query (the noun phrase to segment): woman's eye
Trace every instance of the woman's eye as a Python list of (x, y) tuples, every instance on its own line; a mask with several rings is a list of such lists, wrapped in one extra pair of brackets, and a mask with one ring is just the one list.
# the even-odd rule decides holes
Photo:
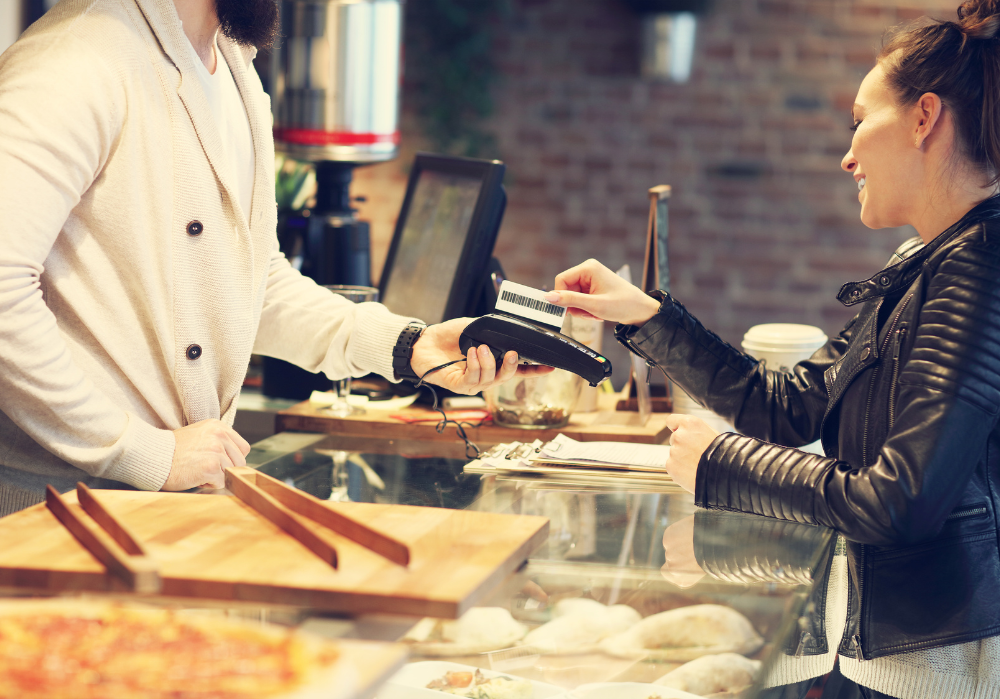
[(856, 131), (859, 126), (862, 122), (862, 120), (858, 120), (850, 127), (849, 128), (850, 131)]

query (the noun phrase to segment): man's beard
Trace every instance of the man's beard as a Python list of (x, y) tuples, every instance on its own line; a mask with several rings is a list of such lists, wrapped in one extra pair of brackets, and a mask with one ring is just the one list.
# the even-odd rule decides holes
[(277, 35), (279, 24), (278, 3), (274, 0), (216, 0), (216, 10), (222, 34), (241, 45), (265, 49), (270, 48)]

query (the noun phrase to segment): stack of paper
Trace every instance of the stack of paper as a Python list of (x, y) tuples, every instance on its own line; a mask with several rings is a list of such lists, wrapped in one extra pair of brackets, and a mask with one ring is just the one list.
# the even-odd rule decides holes
[(552, 442), (514, 443), (497, 445), (466, 466), (466, 472), (486, 473), (553, 478), (566, 481), (608, 484), (609, 479), (636, 484), (663, 486), (673, 485), (672, 480), (665, 470), (665, 464), (670, 452), (670, 446), (660, 445), (636, 444), (624, 442), (580, 442), (559, 434)]
[(622, 442), (580, 442), (559, 434), (554, 440), (542, 446), (538, 456), (531, 460), (536, 463), (603, 469), (616, 469), (648, 472), (665, 473), (664, 466), (670, 452), (670, 447), (665, 445), (638, 444)]

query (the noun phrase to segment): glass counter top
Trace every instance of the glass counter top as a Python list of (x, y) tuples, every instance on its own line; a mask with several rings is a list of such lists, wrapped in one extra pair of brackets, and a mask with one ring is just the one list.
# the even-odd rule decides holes
[[(645, 699), (680, 695), (651, 684), (699, 654), (734, 650), (762, 664), (753, 686), (731, 696), (759, 697), (800, 696), (808, 684), (764, 689), (771, 667), (789, 656), (815, 655), (826, 650), (817, 622), (817, 596), (823, 594), (836, 536), (831, 530), (744, 514), (698, 510), (691, 496), (672, 486), (634, 490), (612, 478), (599, 485), (556, 484), (464, 472), (464, 446), (459, 442), (414, 442), (283, 432), (253, 445), (247, 464), (321, 498), (546, 516), (550, 519), (549, 537), (519, 572), (504, 582), (458, 626), (454, 622), (378, 616), (344, 620), (301, 613), (293, 623), (326, 635), (397, 641), (409, 634), (411, 665), (378, 694), (379, 698), (445, 696), (425, 688), (429, 676), (471, 667), (532, 681), (536, 696), (564, 696), (568, 699)], [(642, 618), (646, 632), (629, 631)], [(613, 623), (611, 611), (612, 607), (625, 618)], [(558, 618), (559, 624), (531, 633)]]

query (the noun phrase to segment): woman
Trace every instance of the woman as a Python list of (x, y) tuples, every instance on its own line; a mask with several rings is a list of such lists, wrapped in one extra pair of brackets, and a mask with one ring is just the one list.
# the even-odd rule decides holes
[[(702, 507), (742, 511), (835, 528), (847, 539), (849, 578), (846, 630), (838, 641), (842, 670), (870, 696), (921, 697), (968, 697), (1000, 692), (1000, 427), (1000, 197), (996, 197), (1000, 168), (1000, 0), (970, 0), (958, 9), (959, 22), (936, 22), (907, 30), (890, 39), (861, 85), (852, 113), (854, 137), (841, 167), (858, 181), (862, 223), (873, 229), (911, 224), (921, 236), (899, 250), (895, 262), (868, 279), (843, 285), (837, 298), (860, 311), (838, 336), (790, 373), (771, 372), (705, 329), (681, 304), (663, 292), (641, 293), (592, 260), (559, 275), (548, 300), (581, 314), (619, 322), (615, 335), (635, 353), (660, 366), (676, 385), (734, 424), (742, 434), (717, 434), (695, 417), (673, 416), (669, 473)], [(821, 438), (826, 457), (794, 449)]]

